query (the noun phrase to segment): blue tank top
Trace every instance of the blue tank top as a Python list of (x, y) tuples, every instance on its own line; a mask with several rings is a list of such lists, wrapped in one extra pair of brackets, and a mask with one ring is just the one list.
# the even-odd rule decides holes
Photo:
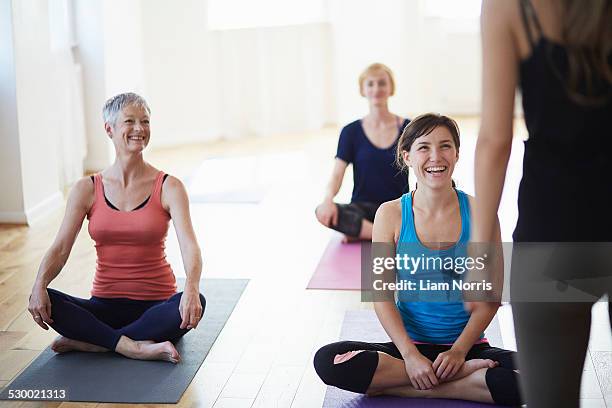
[(426, 247), (418, 238), (415, 227), (411, 192), (401, 196), (402, 222), (396, 253), (401, 257), (407, 256), (415, 260), (421, 259), (420, 267), (397, 269), (397, 282), (413, 282), (413, 290), (398, 290), (397, 295), (397, 304), (405, 329), (413, 341), (436, 344), (453, 344), (465, 328), (470, 316), (465, 310), (460, 289), (453, 289), (453, 281), (460, 281), (464, 270), (461, 266), (461, 259), (467, 257), (467, 245), (470, 239), (470, 208), (467, 194), (460, 190), (455, 190), (458, 196), (462, 226), (459, 241), (445, 250), (434, 250)]

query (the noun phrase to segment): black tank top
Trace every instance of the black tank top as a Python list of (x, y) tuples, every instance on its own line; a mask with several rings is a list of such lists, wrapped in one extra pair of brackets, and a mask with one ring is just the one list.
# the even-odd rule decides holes
[[(596, 95), (607, 97), (606, 101), (595, 106), (579, 104), (572, 99), (565, 86), (568, 70), (568, 61), (565, 47), (546, 38), (532, 6), (528, 0), (519, 0), (523, 20), (531, 46), (531, 55), (520, 63), (520, 83), (525, 121), (529, 136), (525, 144), (522, 179), (520, 184), (518, 201), (519, 217), (513, 237), (516, 242), (612, 242), (612, 86), (601, 79)], [(540, 37), (534, 40), (530, 27), (532, 23)]]

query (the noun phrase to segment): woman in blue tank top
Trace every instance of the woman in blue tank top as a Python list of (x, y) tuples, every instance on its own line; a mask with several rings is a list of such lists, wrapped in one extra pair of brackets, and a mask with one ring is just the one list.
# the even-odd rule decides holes
[(517, 372), (514, 365), (514, 352), (490, 346), (482, 334), (499, 308), (497, 303), (472, 302), (471, 313), (465, 311), (460, 289), (454, 290), (453, 281), (461, 282), (467, 255), (467, 244), (470, 239), (470, 196), (454, 188), (451, 178), (458, 156), (460, 142), (457, 124), (450, 118), (435, 114), (426, 114), (414, 119), (403, 132), (398, 142), (397, 161), (402, 168), (409, 166), (417, 180), (417, 188), (397, 199), (383, 203), (377, 212), (373, 229), (373, 245), (388, 243), (396, 249), (393, 258), (419, 260), (420, 264), (395, 268), (395, 285), (404, 285), (396, 292), (397, 300), (377, 301), (374, 305), (379, 320), (392, 341), (388, 343), (370, 343), (355, 341), (343, 341), (323, 346), (316, 354), (314, 360), (315, 369), (325, 383), (350, 391), (372, 395), (394, 395), (408, 397), (452, 398), (508, 405), (520, 404)]

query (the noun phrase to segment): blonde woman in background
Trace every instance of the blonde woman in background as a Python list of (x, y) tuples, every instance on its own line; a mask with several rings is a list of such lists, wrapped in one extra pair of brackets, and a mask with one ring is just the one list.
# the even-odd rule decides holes
[[(392, 72), (385, 64), (375, 63), (367, 67), (359, 76), (359, 89), (361, 96), (367, 99), (369, 106), (369, 113), (363, 118), (346, 125), (341, 131), (333, 170), (322, 202), (316, 209), (316, 217), (322, 225), (337, 230), (345, 235), (345, 241), (356, 240), (371, 240), (374, 216), (381, 203), (395, 199), (409, 191), (407, 174), (403, 174), (394, 165), (394, 156), (399, 136), (409, 121), (389, 111), (388, 100), (395, 92), (395, 80)], [(349, 164), (353, 164), (353, 192), (350, 204), (339, 204), (334, 202), (334, 198), (340, 190), (345, 172)]]

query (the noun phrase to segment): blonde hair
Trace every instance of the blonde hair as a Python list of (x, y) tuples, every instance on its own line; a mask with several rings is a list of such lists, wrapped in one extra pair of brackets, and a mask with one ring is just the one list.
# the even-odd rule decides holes
[(383, 71), (388, 75), (390, 83), (390, 96), (394, 95), (395, 91), (395, 82), (393, 73), (389, 67), (381, 63), (373, 63), (366, 68), (359, 76), (359, 91), (362, 97), (364, 96), (363, 91), (363, 82), (365, 81), (366, 77), (376, 71)]

